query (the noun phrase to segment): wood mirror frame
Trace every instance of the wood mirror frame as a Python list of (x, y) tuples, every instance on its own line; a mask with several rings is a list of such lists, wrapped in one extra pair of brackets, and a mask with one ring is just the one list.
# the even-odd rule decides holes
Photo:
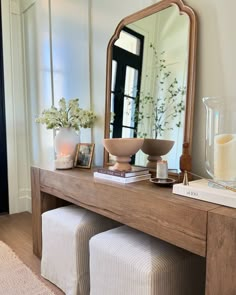
[[(108, 44), (107, 51), (106, 78), (106, 94), (105, 117), (105, 125), (104, 138), (110, 138), (110, 123), (111, 93), (112, 65), (112, 47), (114, 43), (119, 37), (121, 30), (127, 25), (174, 5), (179, 9), (179, 13), (188, 15), (189, 19), (189, 36), (188, 59), (188, 67), (187, 79), (185, 115), (184, 124), (184, 136), (182, 154), (180, 158), (179, 166), (180, 172), (176, 172), (176, 176), (180, 176), (184, 170), (191, 171), (192, 160), (191, 159), (192, 140), (193, 122), (194, 101), (195, 91), (195, 82), (196, 60), (197, 27), (197, 22), (195, 13), (192, 8), (184, 4), (183, 0), (164, 0), (160, 2), (152, 5), (129, 16), (121, 20)], [(104, 166), (109, 165), (109, 153), (104, 149)]]

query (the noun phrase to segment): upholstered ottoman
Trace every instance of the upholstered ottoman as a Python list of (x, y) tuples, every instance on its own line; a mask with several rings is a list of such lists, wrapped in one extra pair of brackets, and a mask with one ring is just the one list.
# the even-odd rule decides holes
[(90, 295), (204, 295), (205, 264), (204, 259), (167, 243), (126, 226), (122, 226), (97, 235), (90, 239)]
[(52, 282), (66, 293), (66, 295), (89, 295), (89, 239), (96, 234), (115, 227), (118, 224), (113, 221), (82, 208), (72, 205), (48, 211), (42, 214), (42, 251), (41, 272), (42, 276)]

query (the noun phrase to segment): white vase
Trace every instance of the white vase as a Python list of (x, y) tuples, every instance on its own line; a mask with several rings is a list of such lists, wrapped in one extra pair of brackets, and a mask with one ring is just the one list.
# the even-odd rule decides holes
[(58, 132), (57, 132), (54, 140), (55, 150), (57, 158), (55, 162), (56, 164), (56, 168), (59, 169), (65, 169), (72, 168), (76, 150), (76, 145), (80, 142), (80, 138), (78, 133), (72, 128), (60, 128)]

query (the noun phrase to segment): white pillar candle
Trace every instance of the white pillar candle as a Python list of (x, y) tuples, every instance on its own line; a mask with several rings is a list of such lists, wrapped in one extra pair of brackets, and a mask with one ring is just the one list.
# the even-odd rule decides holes
[(168, 166), (167, 161), (163, 160), (161, 161), (157, 161), (156, 170), (156, 178), (163, 179), (167, 179), (168, 177)]
[(235, 181), (236, 179), (236, 134), (221, 134), (216, 136), (215, 135), (214, 150), (214, 176), (217, 180), (230, 181)]

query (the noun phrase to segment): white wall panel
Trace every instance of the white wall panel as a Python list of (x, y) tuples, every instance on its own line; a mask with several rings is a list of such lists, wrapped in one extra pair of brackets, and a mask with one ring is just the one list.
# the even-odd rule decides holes
[(28, 137), (27, 130), (27, 120), (25, 114), (26, 103), (24, 89), (24, 70), (23, 63), (22, 36), (19, 0), (15, 0), (13, 1), (2, 1), (3, 21), (3, 40), (5, 87), (7, 138), (8, 168), (9, 200), (10, 213), (29, 210), (31, 202), (30, 197), (30, 185)]
[[(79, 98), (81, 107), (90, 109), (90, 77), (89, 71), (90, 67), (89, 62), (89, 34), (88, 11), (88, 2), (85, 0), (51, 0), (51, 17), (52, 39), (53, 78), (54, 96), (55, 106), (61, 97), (65, 97), (67, 99), (78, 97)], [(91, 140), (91, 130), (81, 130), (81, 141), (88, 142)]]
[(17, 171), (18, 175), (18, 207), (17, 211), (22, 211), (26, 210), (30, 208), (30, 182), (29, 159), (29, 150), (27, 129), (26, 106), (27, 101), (26, 100), (24, 90), (24, 73), (23, 62), (22, 37), (21, 22), (21, 18), (19, 13), (13, 13), (12, 16), (12, 26), (14, 29), (12, 32), (12, 38), (14, 46), (12, 51), (13, 63), (13, 84), (14, 110), (16, 127), (15, 131), (17, 144), (17, 161), (15, 167)]
[(50, 50), (49, 25), (49, 7), (48, 0), (40, 0), (42, 1), (37, 1), (24, 10), (22, 15), (23, 19), (24, 29), (25, 64), (26, 91), (28, 100), (28, 119), (30, 135), (31, 157), (31, 164), (36, 165), (46, 165), (51, 162), (53, 162), (54, 157), (53, 144), (53, 130), (46, 130), (45, 126), (42, 126), (35, 123), (36, 118), (44, 108), (49, 108), (52, 104), (51, 75)]

